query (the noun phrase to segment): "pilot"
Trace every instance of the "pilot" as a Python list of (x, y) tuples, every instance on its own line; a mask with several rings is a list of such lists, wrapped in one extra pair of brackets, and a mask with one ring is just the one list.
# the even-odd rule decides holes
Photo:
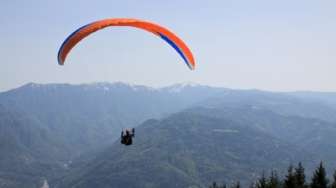
[(132, 144), (132, 139), (135, 135), (135, 130), (133, 127), (131, 131), (128, 129), (123, 130), (121, 133), (121, 143), (125, 145), (127, 145), (127, 146)]

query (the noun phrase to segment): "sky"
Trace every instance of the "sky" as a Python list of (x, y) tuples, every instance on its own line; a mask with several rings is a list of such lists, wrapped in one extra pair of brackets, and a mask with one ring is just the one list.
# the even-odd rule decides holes
[[(336, 1), (332, 0), (217, 0), (200, 1), (194, 0), (172, 0), (168, 1), (146, 0), (94, 0), (81, 1), (73, 0), (32, 0), (28, 1), (16, 0), (0, 0), (0, 91), (5, 91), (30, 82), (41, 83), (70, 83), (74, 84), (98, 82), (123, 82), (160, 87), (176, 83), (187, 82), (237, 89), (257, 89), (275, 91), (296, 91), (300, 90), (321, 91), (336, 91)], [(137, 18), (151, 21), (167, 27), (185, 41), (192, 51), (196, 61), (196, 70), (190, 71), (185, 65), (182, 58), (165, 42), (152, 34), (132, 28), (111, 27), (92, 34), (76, 46), (69, 55), (63, 67), (57, 64), (57, 53), (60, 46), (68, 35), (81, 26), (96, 20), (115, 17), (122, 18)]]

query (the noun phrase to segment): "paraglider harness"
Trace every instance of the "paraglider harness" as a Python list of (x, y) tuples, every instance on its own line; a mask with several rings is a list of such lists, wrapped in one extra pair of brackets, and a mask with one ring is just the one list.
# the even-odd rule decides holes
[(132, 130), (126, 129), (121, 132), (121, 143), (127, 146), (132, 144), (132, 139), (135, 135), (135, 130), (134, 128), (130, 129)]

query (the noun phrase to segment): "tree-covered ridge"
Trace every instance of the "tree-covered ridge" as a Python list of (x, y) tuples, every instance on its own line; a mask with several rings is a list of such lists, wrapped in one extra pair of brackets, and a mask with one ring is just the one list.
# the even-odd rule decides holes
[[(329, 180), (324, 166), (322, 161), (315, 170), (309, 182), (306, 177), (305, 170), (301, 162), (295, 167), (291, 165), (288, 167), (287, 174), (282, 178), (279, 177), (276, 170), (272, 170), (269, 176), (267, 178), (264, 172), (262, 174), (256, 181), (251, 183), (250, 188), (336, 188), (336, 169), (333, 175), (332, 180)], [(221, 184), (214, 182), (208, 188), (228, 188), (226, 187), (235, 188), (240, 188), (240, 180), (236, 183), (229, 185), (225, 183)]]
[[(6, 92), (0, 93), (0, 187), (10, 188), (23, 187), (41, 187), (46, 178), (51, 187), (110, 187), (158, 187), (162, 188), (179, 187), (207, 187), (213, 181), (242, 179), (239, 186), (247, 187), (250, 181), (258, 177), (262, 169), (277, 169), (280, 177), (286, 172), (286, 168), (290, 162), (302, 161), (305, 165), (307, 174), (311, 175), (316, 163), (322, 159), (327, 166), (327, 174), (336, 162), (336, 144), (333, 140), (336, 134), (335, 117), (336, 111), (332, 101), (334, 94), (328, 95), (328, 101), (321, 95), (316, 96), (312, 93), (307, 97), (301, 97), (302, 94), (276, 93), (252, 90), (234, 90), (195, 85), (177, 85), (165, 88), (157, 89), (120, 83), (110, 84), (104, 83), (78, 85), (60, 84), (31, 84)], [(136, 127), (137, 135), (133, 146), (126, 148), (120, 147), (120, 142), (116, 140), (120, 134), (121, 127)]]

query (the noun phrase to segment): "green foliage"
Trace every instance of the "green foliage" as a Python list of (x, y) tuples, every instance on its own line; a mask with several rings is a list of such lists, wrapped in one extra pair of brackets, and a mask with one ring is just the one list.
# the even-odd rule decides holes
[(226, 188), (227, 187), (226, 184), (224, 184), (220, 185), (215, 182), (212, 182), (214, 183), (210, 186), (208, 187), (211, 188)]
[(261, 177), (255, 182), (257, 183), (252, 183), (250, 186), (250, 188), (280, 188), (281, 184), (280, 180), (279, 179), (276, 171), (272, 169), (271, 174), (268, 178), (266, 177), (264, 171)]
[(333, 183), (331, 184), (331, 188), (336, 188), (336, 169), (333, 175)]
[(277, 172), (274, 170), (273, 169), (269, 178), (267, 187), (270, 188), (279, 188), (281, 186), (281, 182), (280, 182)]
[(299, 166), (295, 168), (294, 176), (295, 180), (295, 187), (300, 188), (304, 188), (306, 187), (305, 178), (305, 172), (301, 162), (297, 165)]
[[(301, 162), (299, 162), (297, 167), (294, 168), (291, 164), (288, 168), (287, 173), (284, 180), (283, 185), (284, 188), (302, 188), (306, 187), (305, 178), (305, 172)], [(276, 183), (274, 183), (275, 187), (279, 187), (281, 184), (278, 178), (274, 178)], [(270, 179), (273, 179), (271, 178), (275, 175), (271, 175)]]
[(326, 176), (326, 172), (322, 162), (321, 161), (319, 166), (315, 171), (312, 178), (310, 187), (313, 188), (328, 188), (328, 180)]
[(305, 180), (306, 174), (305, 176), (304, 168), (301, 162), (300, 162), (297, 167), (294, 168), (291, 164), (288, 168), (288, 169), (287, 173), (282, 181), (278, 177), (277, 172), (273, 170), (269, 178), (266, 178), (265, 174), (263, 173), (261, 177), (254, 183), (250, 184), (250, 188), (289, 188), (287, 187), (296, 188), (335, 188), (336, 186), (336, 171), (334, 172), (333, 177), (333, 181), (330, 185), (328, 180), (326, 176), (326, 172), (322, 162), (319, 165), (316, 169), (313, 176), (310, 184), (308, 185)]
[(291, 164), (288, 168), (287, 174), (284, 181), (284, 188), (295, 188), (296, 186), (295, 177), (293, 167)]
[(233, 188), (240, 188), (241, 186), (239, 181), (235, 183), (232, 187)]
[(267, 184), (267, 180), (263, 171), (262, 176), (262, 177), (258, 179), (258, 181), (256, 183), (255, 187), (258, 188), (267, 188), (268, 182)]
[[(224, 184), (218, 184), (215, 182), (213, 182), (211, 186), (208, 187), (211, 188), (227, 188), (227, 186), (224, 182)], [(232, 185), (228, 187), (232, 188), (240, 188), (241, 186), (239, 181), (235, 183)]]

